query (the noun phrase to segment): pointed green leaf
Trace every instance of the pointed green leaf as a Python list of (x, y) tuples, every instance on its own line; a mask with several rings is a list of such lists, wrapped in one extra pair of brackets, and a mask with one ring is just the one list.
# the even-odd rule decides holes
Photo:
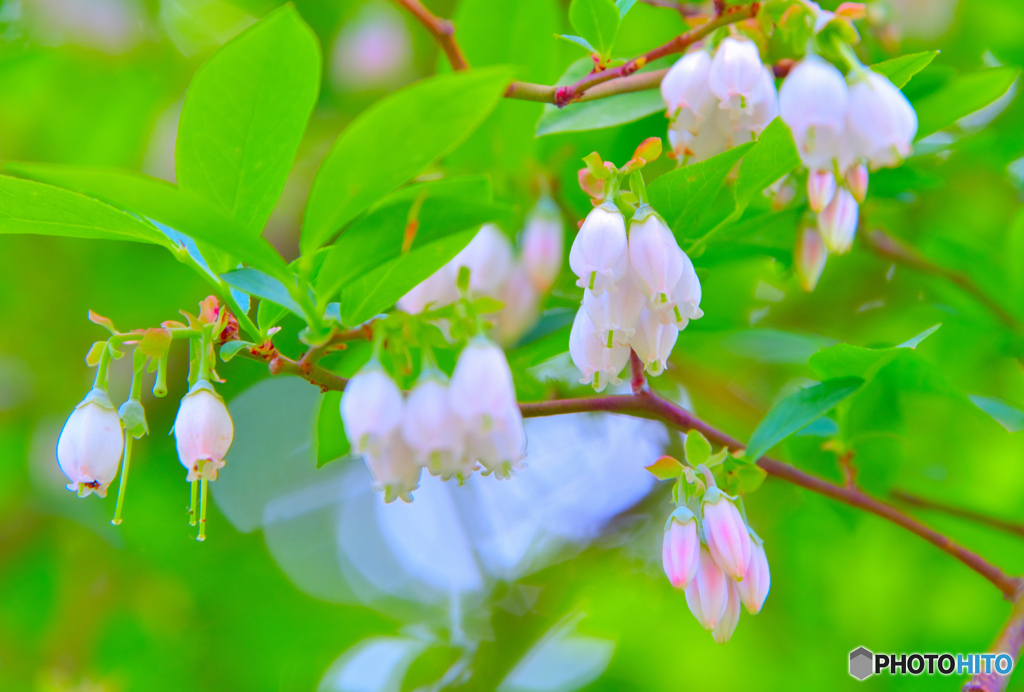
[(1006, 66), (983, 69), (956, 77), (936, 92), (931, 93), (912, 103), (918, 115), (918, 140), (928, 135), (954, 124), (959, 119), (977, 111), (1004, 95), (1020, 74), (1019, 68)]
[(896, 86), (901, 89), (909, 82), (912, 77), (930, 64), (939, 53), (939, 51), (926, 51), (902, 56), (874, 64), (870, 66), (871, 70), (884, 75)]
[(686, 461), (690, 466), (695, 467), (708, 461), (711, 455), (712, 449), (710, 444), (703, 434), (696, 430), (692, 430), (686, 433), (685, 447)]
[(753, 147), (755, 143), (745, 143), (703, 161), (683, 166), (667, 173), (654, 180), (648, 187), (650, 202), (674, 229), (678, 221), (691, 226), (696, 226), (702, 214), (712, 203), (724, 184), (725, 178), (742, 156)]
[(572, 0), (569, 9), (569, 19), (576, 32), (596, 48), (599, 53), (606, 58), (610, 57), (619, 26), (620, 18), (619, 10), (611, 0)]
[(780, 118), (776, 118), (764, 130), (753, 147), (746, 154), (741, 165), (735, 189), (737, 210), (743, 211), (753, 198), (782, 177), (790, 172), (800, 164), (799, 154), (789, 129)]

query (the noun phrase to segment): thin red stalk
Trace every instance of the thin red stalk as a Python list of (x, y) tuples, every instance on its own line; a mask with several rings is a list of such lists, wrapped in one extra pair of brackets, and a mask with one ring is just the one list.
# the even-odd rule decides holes
[[(1008, 653), (1013, 659), (1015, 668), (1020, 659), (1020, 654), (1024, 645), (1024, 588), (1016, 596), (1013, 609), (1009, 620), (990, 650), (991, 653)], [(1000, 675), (993, 672), (975, 674), (962, 688), (963, 692), (1003, 692), (1009, 683), (1010, 675)]]
[(395, 0), (395, 2), (408, 10), (433, 36), (445, 53), (452, 68), (457, 71), (468, 69), (468, 65), (454, 37), (455, 27), (451, 21), (439, 18), (432, 13), (418, 0)]

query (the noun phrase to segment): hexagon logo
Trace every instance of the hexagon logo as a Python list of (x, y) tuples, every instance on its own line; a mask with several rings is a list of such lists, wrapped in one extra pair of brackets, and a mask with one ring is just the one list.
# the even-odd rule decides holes
[(861, 681), (873, 674), (873, 656), (872, 652), (861, 646), (850, 653), (849, 664), (849, 671), (850, 675)]

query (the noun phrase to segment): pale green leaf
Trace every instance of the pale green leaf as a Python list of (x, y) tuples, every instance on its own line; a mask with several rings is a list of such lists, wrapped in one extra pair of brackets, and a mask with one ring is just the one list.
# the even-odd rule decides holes
[(572, 0), (569, 9), (569, 18), (572, 25), (578, 34), (590, 43), (600, 54), (606, 58), (610, 57), (619, 26), (620, 18), (619, 10), (611, 0)]

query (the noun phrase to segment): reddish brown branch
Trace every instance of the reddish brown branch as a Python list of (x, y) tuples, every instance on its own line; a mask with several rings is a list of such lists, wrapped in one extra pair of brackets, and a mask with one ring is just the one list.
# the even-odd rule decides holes
[(696, 6), (675, 0), (641, 0), (646, 4), (655, 7), (670, 9), (677, 11), (684, 19), (698, 15), (701, 11)]
[(917, 496), (898, 489), (890, 493), (891, 497), (899, 502), (926, 510), (932, 510), (971, 521), (1024, 538), (1024, 524), (1004, 520), (967, 509)]
[(405, 8), (414, 15), (419, 22), (430, 32), (445, 53), (452, 68), (457, 71), (468, 69), (468, 65), (454, 37), (455, 29), (454, 25), (451, 21), (437, 17), (432, 13), (418, 0), (395, 0), (395, 2)]
[[(1015, 669), (1024, 645), (1024, 588), (1016, 596), (1014, 600), (1014, 606), (1009, 620), (990, 650), (991, 653), (1006, 653), (1013, 657)], [(1010, 675), (1001, 675), (991, 672), (975, 674), (962, 688), (963, 692), (1002, 692), (1009, 683)]]

